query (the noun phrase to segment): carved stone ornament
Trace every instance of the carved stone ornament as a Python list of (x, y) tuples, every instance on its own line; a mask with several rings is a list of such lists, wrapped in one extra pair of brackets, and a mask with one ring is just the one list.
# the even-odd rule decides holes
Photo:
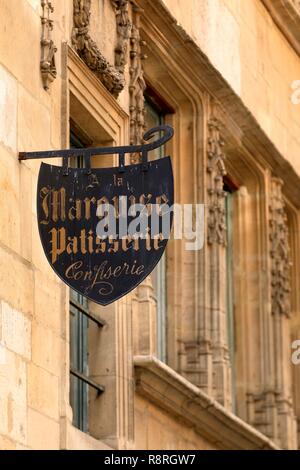
[(115, 10), (116, 17), (117, 33), (117, 43), (115, 49), (115, 67), (124, 75), (125, 65), (127, 64), (129, 40), (131, 35), (132, 24), (129, 17), (129, 0), (111, 0), (113, 6)]
[(291, 280), (290, 277), (291, 273), (290, 252), (288, 236), (287, 216), (282, 191), (282, 186), (283, 182), (278, 178), (272, 178), (271, 187), (270, 220), (270, 232), (272, 271), (271, 289), (272, 293), (272, 315), (283, 314), (289, 316), (291, 307), (290, 302), (290, 295), (291, 289), (290, 284)]
[(223, 178), (226, 173), (225, 165), (224, 164), (225, 156), (222, 150), (224, 143), (220, 134), (221, 123), (215, 118), (211, 118), (208, 123), (208, 160), (207, 171), (209, 175), (208, 188), (209, 201), (208, 226), (208, 243), (211, 245), (215, 243), (222, 245), (226, 245), (226, 234), (225, 211), (225, 200), (226, 194), (223, 188)]
[(73, 14), (74, 26), (72, 34), (72, 42), (73, 46), (79, 55), (86, 64), (95, 74), (109, 91), (116, 97), (117, 97), (124, 88), (125, 82), (123, 74), (108, 62), (100, 51), (95, 41), (93, 41), (89, 34), (91, 7), (91, 0), (73, 0)]
[(42, 50), (40, 68), (41, 66), (41, 72), (44, 89), (48, 90), (51, 83), (53, 82), (57, 75), (57, 71), (55, 63), (55, 53), (58, 51), (52, 39), (53, 23), (51, 16), (54, 11), (53, 7), (50, 0), (41, 0), (42, 12), (41, 20), (42, 26), (41, 48)]
[[(142, 141), (145, 128), (145, 105), (144, 94), (146, 87), (143, 70), (143, 62), (147, 57), (143, 54), (142, 49), (146, 44), (140, 37), (140, 19), (142, 10), (133, 4), (133, 22), (130, 40), (130, 83), (129, 87), (130, 97), (130, 144), (133, 145), (140, 144)], [(135, 163), (139, 160), (139, 156), (136, 155), (131, 158), (131, 163)]]

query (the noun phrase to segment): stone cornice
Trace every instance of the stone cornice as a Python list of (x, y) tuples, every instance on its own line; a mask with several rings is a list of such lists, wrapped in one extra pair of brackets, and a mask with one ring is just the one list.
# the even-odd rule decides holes
[(300, 56), (300, 0), (261, 0), (269, 12), (274, 21), (284, 35), (298, 54)]
[(125, 87), (125, 81), (123, 73), (121, 73), (119, 69), (109, 63), (99, 49), (97, 43), (91, 38), (90, 33), (91, 0), (73, 0), (73, 19), (72, 44), (77, 53), (90, 69), (99, 79), (113, 96), (117, 98), (119, 94)]
[(278, 448), (272, 441), (226, 409), (176, 372), (153, 356), (134, 356), (136, 392), (143, 396), (178, 419), (180, 419), (193, 428), (197, 433), (206, 438), (218, 448), (224, 449), (247, 450), (262, 449), (269, 450)]

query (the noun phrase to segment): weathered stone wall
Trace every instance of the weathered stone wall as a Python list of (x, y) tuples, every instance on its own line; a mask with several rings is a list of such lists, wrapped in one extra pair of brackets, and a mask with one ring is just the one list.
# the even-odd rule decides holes
[(192, 429), (189, 429), (181, 422), (172, 417), (162, 410), (158, 408), (142, 397), (137, 396), (135, 400), (135, 449), (144, 449), (155, 450), (159, 449), (170, 450), (174, 449), (181, 450), (216, 450), (217, 448), (209, 443)]
[(263, 129), (287, 160), (291, 163), (300, 175), (299, 147), (300, 141), (300, 105), (296, 105), (291, 102), (292, 90), (291, 86), (294, 81), (300, 79), (300, 59), (287, 40), (275, 24), (261, 0), (163, 0), (166, 6), (192, 38), (208, 56), (212, 63), (230, 84), (256, 118)]
[[(1, 350), (0, 369), (0, 449), (27, 448), (59, 448), (59, 420), (62, 400), (61, 389), (62, 360), (66, 339), (63, 326), (66, 302), (66, 289), (58, 280), (47, 264), (39, 242), (36, 220), (36, 185), (39, 162), (18, 163), (18, 152), (22, 150), (46, 149), (60, 147), (61, 99), (61, 48), (58, 48), (57, 59), (58, 76), (49, 93), (44, 91), (40, 74), (41, 4), (39, 0), (7, 0), (0, 2), (0, 101), (1, 105), (0, 132), (0, 212), (1, 216), (0, 233), (0, 346)], [(54, 41), (60, 45), (66, 36), (67, 2), (56, 2)]]

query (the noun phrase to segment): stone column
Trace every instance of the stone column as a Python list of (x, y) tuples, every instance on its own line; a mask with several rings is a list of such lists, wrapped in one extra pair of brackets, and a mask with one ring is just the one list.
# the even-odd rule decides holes
[(283, 448), (296, 448), (297, 432), (292, 400), (291, 378), (290, 315), (291, 308), (290, 301), (291, 290), (290, 253), (287, 218), (282, 188), (283, 183), (281, 179), (272, 177), (270, 181), (270, 188), (268, 196), (269, 202), (269, 290), (270, 294), (269, 307), (263, 320), (262, 345), (263, 356), (261, 360), (261, 367), (264, 372), (262, 376), (261, 392), (249, 395), (249, 417), (252, 424)]
[[(130, 144), (135, 145), (143, 142), (143, 135), (145, 131), (145, 115), (144, 94), (146, 86), (143, 69), (143, 60), (146, 58), (141, 49), (145, 44), (140, 35), (140, 21), (143, 10), (134, 3), (132, 5), (132, 23), (130, 39), (130, 81), (129, 85), (130, 103)], [(133, 346), (135, 355), (157, 355), (157, 335), (156, 331), (157, 321), (157, 306), (154, 298), (151, 277), (149, 276), (136, 290), (133, 299)], [(137, 163), (140, 159), (140, 155), (131, 154), (131, 163)]]
[(225, 211), (225, 200), (226, 194), (223, 189), (223, 178), (226, 173), (224, 161), (225, 157), (222, 149), (224, 145), (220, 132), (221, 128), (221, 124), (216, 118), (212, 117), (208, 123), (208, 149), (207, 156), (208, 188), (208, 205), (207, 246), (209, 263), (207, 272), (209, 281), (209, 306), (210, 308), (209, 317), (211, 332), (211, 338), (212, 374), (213, 396), (226, 407), (231, 407), (231, 371), (228, 345), (226, 299), (226, 234)]

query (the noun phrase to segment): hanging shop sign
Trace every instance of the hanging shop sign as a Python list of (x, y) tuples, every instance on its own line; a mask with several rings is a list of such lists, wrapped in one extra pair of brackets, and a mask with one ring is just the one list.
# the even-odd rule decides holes
[[(37, 219), (41, 242), (48, 261), (58, 276), (69, 286), (87, 298), (102, 305), (107, 305), (119, 299), (136, 287), (152, 272), (162, 256), (167, 244), (173, 216), (171, 209), (174, 201), (173, 176), (170, 156), (148, 162), (148, 152), (163, 146), (173, 135), (173, 129), (169, 126), (161, 126), (152, 129), (144, 135), (144, 140), (148, 141), (158, 133), (158, 139), (144, 145), (121, 147), (76, 149), (57, 151), (26, 153), (20, 153), (20, 160), (63, 157), (63, 167), (42, 163), (39, 173), (37, 191)], [(111, 154), (119, 155), (119, 165), (111, 168), (91, 168), (91, 156)], [(84, 156), (85, 168), (69, 168), (69, 158), (73, 156)], [(125, 154), (141, 154), (141, 163), (125, 166)]]

